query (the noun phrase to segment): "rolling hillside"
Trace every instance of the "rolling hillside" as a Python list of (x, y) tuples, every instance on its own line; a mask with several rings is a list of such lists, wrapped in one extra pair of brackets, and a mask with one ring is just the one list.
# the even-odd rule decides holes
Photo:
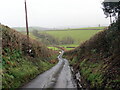
[(45, 32), (57, 38), (62, 39), (65, 37), (71, 36), (69, 37), (71, 37), (75, 40), (75, 44), (78, 44), (88, 39), (93, 35), (98, 32), (100, 31), (94, 30), (76, 30), (68, 31), (70, 30), (66, 31), (64, 31), (60, 30), (62, 31), (58, 30), (60, 31), (47, 31)]
[(108, 29), (105, 30), (98, 33), (92, 37), (88, 40), (84, 42), (79, 46), (73, 50), (67, 51), (66, 51), (64, 55), (69, 59), (71, 64), (73, 67), (75, 71), (79, 71), (81, 74), (82, 86), (89, 89), (90, 88), (112, 89), (115, 90), (120, 88), (120, 31), (118, 28), (119, 24), (120, 25), (118, 21), (115, 23), (111, 24)]
[(44, 45), (41, 43), (30, 38), (29, 41), (29, 48), (28, 45), (27, 39), (26, 35), (24, 35), (6, 26), (2, 25), (0, 25), (0, 29), (2, 30), (2, 59), (3, 57), (2, 64), (3, 65), (2, 72), (2, 77), (3, 75), (2, 83), (2, 87), (5, 88), (17, 88), (21, 86), (35, 77), (39, 74), (51, 68), (51, 67), (55, 65), (51, 63), (51, 60), (55, 60), (56, 58), (57, 52), (53, 51), (49, 49)]
[[(79, 44), (88, 39), (95, 34), (101, 30), (92, 30), (95, 29), (103, 29), (103, 27), (101, 28), (96, 27), (92, 27), (90, 28), (86, 28), (76, 29), (72, 29), (58, 30), (54, 31), (56, 30), (51, 31), (53, 30), (49, 31), (43, 31), (45, 32), (55, 37), (55, 38), (59, 38), (60, 40), (64, 38), (65, 37), (72, 37), (74, 39), (75, 43), (75, 44)], [(85, 29), (90, 29), (88, 30), (83, 30)]]
[[(91, 37), (97, 33), (101, 31), (105, 28), (107, 27), (91, 27), (87, 28), (79, 28), (75, 29), (77, 28), (71, 29), (55, 30), (37, 31), (37, 33), (35, 29), (33, 32), (30, 32), (30, 36), (35, 39), (39, 41), (41, 41), (46, 44), (50, 44), (51, 47), (52, 43), (54, 45), (60, 45), (58, 46), (63, 47), (67, 49), (67, 50), (74, 49), (72, 48), (68, 48), (70, 47), (74, 47), (72, 46), (76, 47), (77, 46), (86, 40), (87, 40)], [(44, 40), (40, 40), (43, 38), (44, 35)], [(67, 38), (71, 38), (70, 40)], [(34, 32), (36, 32), (36, 33), (35, 35)], [(48, 35), (49, 37), (47, 40)], [(50, 39), (51, 37), (51, 41)], [(24, 35), (24, 32), (23, 33)], [(40, 37), (42, 38), (39, 38)], [(54, 41), (56, 42), (53, 42)]]
[[(36, 40), (41, 41), (41, 38), (38, 38), (44, 36), (45, 38), (45, 35), (47, 39), (48, 35), (50, 37), (54, 38), (58, 43), (57, 44), (55, 43), (52, 44), (63, 46), (61, 45), (66, 45), (65, 43), (64, 44), (60, 42), (62, 42), (66, 40), (66, 42), (67, 42), (66, 38), (71, 38), (73, 42), (73, 43), (68, 44), (67, 45), (68, 46), (69, 45), (70, 47), (70, 44), (72, 44), (72, 47), (74, 44), (74, 46), (78, 45), (86, 40), (87, 40), (94, 35), (99, 32), (103, 30), (105, 27), (88, 27), (90, 28), (85, 28), (71, 29), (56, 30), (49, 30), (43, 31), (35, 30), (32, 32), (30, 32), (30, 36), (34, 39), (38, 39)], [(35, 35), (34, 32), (39, 33)], [(25, 34), (25, 32), (21, 32), (24, 34)], [(48, 41), (46, 40), (46, 41), (44, 40), (46, 42)]]

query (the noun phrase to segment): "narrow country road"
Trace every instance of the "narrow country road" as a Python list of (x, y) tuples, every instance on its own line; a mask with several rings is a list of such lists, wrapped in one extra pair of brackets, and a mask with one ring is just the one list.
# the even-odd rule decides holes
[(76, 88), (76, 85), (72, 77), (71, 71), (69, 65), (68, 61), (67, 60), (62, 58), (62, 56), (64, 52), (63, 50), (59, 56), (58, 55), (58, 60), (59, 60), (58, 64), (53, 67), (49, 70), (38, 76), (33, 80), (21, 88)]

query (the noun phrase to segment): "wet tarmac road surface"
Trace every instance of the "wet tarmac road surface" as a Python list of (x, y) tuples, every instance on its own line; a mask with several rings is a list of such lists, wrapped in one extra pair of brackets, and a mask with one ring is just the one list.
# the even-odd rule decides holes
[(24, 88), (76, 88), (76, 85), (73, 79), (72, 75), (68, 61), (69, 60), (67, 60), (63, 58), (62, 57), (62, 56), (64, 52), (63, 50), (59, 56), (58, 55), (58, 60), (59, 60), (58, 64), (53, 67), (49, 70), (45, 72), (42, 74), (41, 74), (34, 79), (30, 82), (21, 88), (21, 89)]

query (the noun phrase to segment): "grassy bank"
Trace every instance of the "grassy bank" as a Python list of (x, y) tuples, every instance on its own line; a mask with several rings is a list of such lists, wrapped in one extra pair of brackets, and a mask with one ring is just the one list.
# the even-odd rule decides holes
[(22, 85), (24, 85), (24, 83), (29, 81), (35, 77), (37, 77), (35, 76), (51, 68), (54, 64), (52, 64), (45, 60), (43, 62), (43, 59), (39, 58), (33, 58), (27, 57), (22, 55), (21, 51), (17, 50), (15, 50), (11, 52), (9, 48), (8, 50), (7, 47), (5, 50), (7, 54), (3, 56), (3, 62), (2, 60), (3, 66), (3, 88), (16, 88)]
[(107, 89), (119, 89), (120, 87), (120, 61), (119, 63), (120, 57), (120, 37), (120, 30), (118, 30), (118, 22), (115, 22), (117, 23), (113, 23), (107, 30), (102, 31), (95, 35), (91, 38), (83, 43), (78, 47), (73, 50), (67, 51), (66, 51), (64, 55), (70, 60), (70, 64), (73, 65), (74, 69), (80, 71), (81, 75), (87, 83), (87, 85), (83, 87), (90, 88), (95, 88), (100, 89), (98, 88)]
[[(17, 88), (23, 85), (28, 82), (34, 78), (39, 74), (44, 72), (45, 71), (49, 69), (53, 66), (56, 64), (54, 62), (54, 64), (50, 61), (55, 60), (56, 62), (57, 52), (54, 51), (49, 49), (41, 43), (32, 39), (29, 39), (29, 48), (28, 45), (27, 38), (26, 36), (21, 34), (22, 33), (17, 32), (14, 30), (9, 28), (9, 27), (1, 25), (0, 27), (2, 31), (2, 47), (3, 45), (2, 54), (2, 62), (3, 66), (2, 71), (2, 88)], [(28, 52), (28, 50), (31, 50), (31, 52)]]

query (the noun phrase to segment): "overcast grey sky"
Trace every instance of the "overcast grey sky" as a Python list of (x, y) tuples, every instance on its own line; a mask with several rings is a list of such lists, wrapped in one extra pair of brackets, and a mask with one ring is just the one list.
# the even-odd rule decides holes
[[(30, 26), (36, 26), (53, 28), (54, 26), (55, 28), (62, 27), (77, 27), (90, 26), (94, 26), (99, 24), (103, 25), (107, 25), (109, 24), (109, 20), (108, 18), (106, 19), (104, 14), (101, 8), (102, 7), (101, 2), (104, 0), (27, 0), (28, 13), (29, 25)], [(25, 0), (0, 0), (0, 21), (2, 24), (10, 26), (10, 27), (25, 26), (24, 1)]]

